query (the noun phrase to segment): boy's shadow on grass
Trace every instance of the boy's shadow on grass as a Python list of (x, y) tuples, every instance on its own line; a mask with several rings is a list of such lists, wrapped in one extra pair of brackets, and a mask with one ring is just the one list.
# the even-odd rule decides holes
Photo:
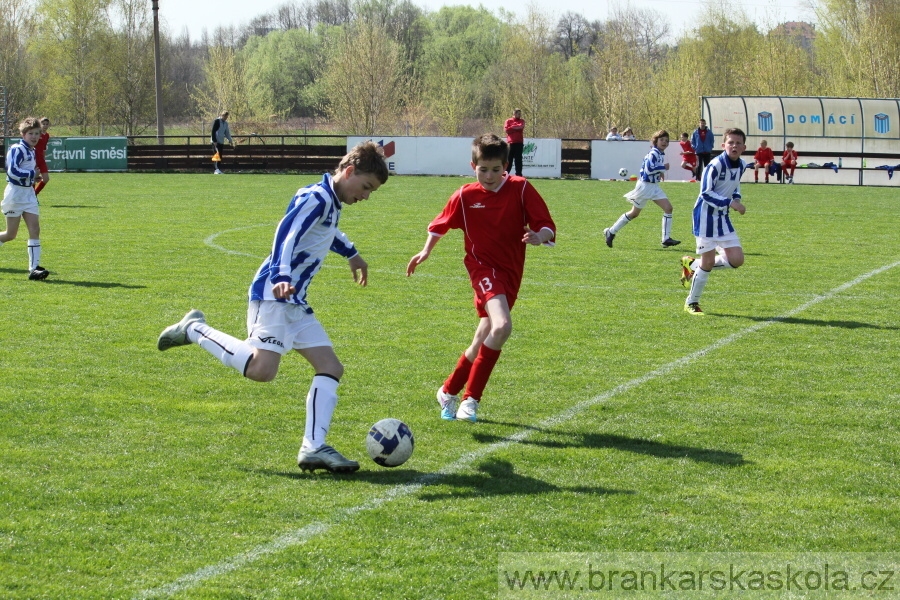
[[(354, 473), (342, 474), (332, 474), (326, 471), (306, 472), (243, 468), (248, 472), (297, 480), (308, 480), (315, 476), (326, 476), (343, 479), (383, 485), (398, 485), (405, 484), (422, 487), (416, 492), (421, 500), (430, 501), (455, 498), (478, 497), (497, 495), (520, 495), (562, 491), (600, 495), (623, 494), (634, 494), (634, 491), (599, 487), (582, 486), (560, 487), (532, 477), (516, 474), (512, 464), (507, 461), (489, 459), (476, 467), (478, 474), (458, 474), (425, 473), (412, 469), (362, 469)], [(426, 493), (425, 489), (439, 485), (446, 485), (456, 489), (465, 488), (464, 492)]]
[[(50, 278), (35, 283), (42, 285), (68, 285), (80, 287), (99, 288), (114, 288), (137, 289), (144, 289), (148, 286), (140, 285), (133, 285), (110, 282), (80, 281), (73, 281), (62, 279), (56, 279), (51, 272)], [(28, 271), (23, 269), (0, 268), (0, 273), (20, 274), (27, 277)]]
[[(720, 450), (669, 444), (638, 438), (609, 434), (594, 434), (574, 435), (565, 434), (570, 441), (561, 441), (551, 440), (541, 441), (525, 440), (518, 443), (551, 448), (581, 447), (588, 448), (608, 448), (632, 452), (660, 458), (687, 458), (696, 462), (702, 462), (727, 466), (743, 466), (751, 463), (745, 460), (741, 454)], [(488, 444), (500, 441), (499, 437), (475, 433), (475, 440)]]
[(256, 468), (239, 468), (246, 472), (269, 476), (275, 476), (290, 479), (307, 481), (314, 477), (330, 477), (349, 480), (354, 480), (385, 485), (414, 484), (427, 474), (414, 469), (385, 468), (379, 467), (373, 462), (364, 466), (358, 471), (351, 473), (332, 473), (322, 469), (311, 472), (298, 470), (290, 471)]
[(826, 327), (837, 327), (851, 329), (868, 328), (882, 330), (900, 330), (900, 327), (894, 326), (883, 326), (855, 321), (831, 320), (808, 319), (792, 317), (765, 317), (749, 315), (739, 315), (718, 313), (713, 316), (730, 318), (751, 320), (759, 322), (766, 322), (770, 321), (788, 324), (821, 326)]
[(444, 485), (452, 487), (456, 491), (435, 493), (419, 493), (419, 499), (426, 501), (506, 495), (527, 495), (566, 491), (582, 494), (602, 495), (625, 494), (634, 494), (634, 491), (592, 486), (558, 486), (533, 477), (517, 474), (509, 461), (495, 459), (489, 459), (476, 467), (478, 474), (464, 474), (454, 473), (445, 475), (434, 482), (435, 485)]

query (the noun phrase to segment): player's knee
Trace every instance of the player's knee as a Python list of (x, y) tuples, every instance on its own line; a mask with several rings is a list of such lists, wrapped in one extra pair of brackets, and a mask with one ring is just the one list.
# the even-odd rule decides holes
[(737, 257), (729, 258), (729, 262), (732, 268), (736, 269), (743, 265), (744, 263), (744, 256), (739, 256), (741, 257)]
[(510, 336), (512, 332), (512, 324), (510, 321), (506, 321), (495, 325), (491, 327), (491, 337), (496, 341), (505, 342)]
[(270, 382), (276, 378), (278, 371), (278, 365), (264, 364), (263, 361), (251, 360), (244, 373), (244, 376), (254, 381), (261, 382)]

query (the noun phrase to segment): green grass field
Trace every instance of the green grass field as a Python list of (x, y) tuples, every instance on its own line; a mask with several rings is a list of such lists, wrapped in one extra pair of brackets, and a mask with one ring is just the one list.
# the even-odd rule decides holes
[[(412, 278), (405, 277), (406, 262), (425, 243), (425, 228), (463, 178), (393, 177), (371, 200), (345, 208), (341, 224), (371, 266), (368, 288), (355, 287), (343, 258), (332, 256), (311, 287), (310, 299), (346, 368), (329, 443), (364, 466), (356, 475), (302, 474), (296, 465), (311, 371), (299, 356), (288, 356), (276, 381), (264, 385), (243, 379), (196, 346), (157, 352), (156, 335), (192, 307), (204, 310), (211, 325), (240, 337), (245, 333), (246, 290), (294, 190), (319, 177), (268, 175), (55, 174), (41, 196), (43, 265), (53, 273), (46, 282), (27, 281), (25, 234), (0, 248), (0, 301), (3, 313), (0, 358), (0, 598), (489, 598), (508, 593), (498, 579), (498, 557), (508, 552), (896, 552), (900, 515), (898, 385), (900, 268), (898, 192), (888, 188), (746, 185), (747, 215), (734, 217), (748, 259), (739, 271), (714, 271), (703, 297), (704, 319), (683, 314), (678, 259), (693, 248), (689, 219), (696, 185), (665, 184), (675, 207), (674, 250), (659, 247), (660, 211), (651, 205), (606, 248), (601, 231), (626, 210), (627, 183), (535, 180), (560, 228), (556, 248), (531, 248), (511, 337), (486, 392), (477, 424), (440, 421), (434, 393), (470, 340), (476, 324), (458, 231), (447, 236)], [(417, 437), (411, 461), (396, 469), (382, 469), (366, 458), (363, 440), (370, 424), (386, 416), (404, 419)]]

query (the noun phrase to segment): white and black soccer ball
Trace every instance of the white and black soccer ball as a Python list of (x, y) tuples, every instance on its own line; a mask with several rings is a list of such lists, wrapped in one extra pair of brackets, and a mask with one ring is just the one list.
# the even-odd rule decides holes
[(392, 418), (387, 418), (379, 421), (372, 426), (366, 437), (366, 446), (369, 456), (378, 464), (385, 467), (394, 467), (404, 464), (410, 457), (414, 448), (414, 437), (409, 427), (402, 421)]
[(623, 167), (624, 168), (620, 168), (618, 172), (619, 176), (620, 176), (624, 178), (628, 176), (628, 171), (627, 169)]

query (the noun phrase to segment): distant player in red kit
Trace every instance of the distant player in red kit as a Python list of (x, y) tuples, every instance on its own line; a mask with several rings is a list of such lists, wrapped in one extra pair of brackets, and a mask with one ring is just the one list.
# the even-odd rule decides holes
[(691, 144), (688, 133), (683, 132), (679, 142), (682, 149), (681, 153), (682, 159), (681, 167), (691, 172), (694, 179), (698, 178), (697, 167), (698, 162), (697, 155)]
[(46, 116), (40, 119), (41, 131), (40, 139), (34, 149), (37, 168), (39, 175), (39, 179), (34, 187), (35, 195), (39, 194), (49, 181), (49, 170), (45, 158), (45, 154), (48, 144), (50, 136), (48, 132), (50, 121)]
[[(516, 300), (523, 275), (527, 244), (553, 246), (556, 235), (556, 228), (545, 202), (537, 191), (526, 179), (507, 173), (508, 147), (506, 142), (494, 134), (486, 134), (473, 139), (471, 165), (475, 172), (477, 181), (464, 186), (452, 195), (443, 210), (428, 226), (429, 235), (423, 250), (410, 259), (406, 276), (411, 276), (419, 265), (426, 260), (437, 243), (450, 229), (461, 229), (464, 233), (465, 253), (464, 264), (469, 274), (475, 295), (475, 308), (480, 319), (472, 342), (459, 359), (453, 371), (436, 392), (442, 419), (476, 421), (476, 414), (488, 380), (512, 329), (510, 312)], [(465, 393), (461, 402), (459, 396), (464, 387)]]

